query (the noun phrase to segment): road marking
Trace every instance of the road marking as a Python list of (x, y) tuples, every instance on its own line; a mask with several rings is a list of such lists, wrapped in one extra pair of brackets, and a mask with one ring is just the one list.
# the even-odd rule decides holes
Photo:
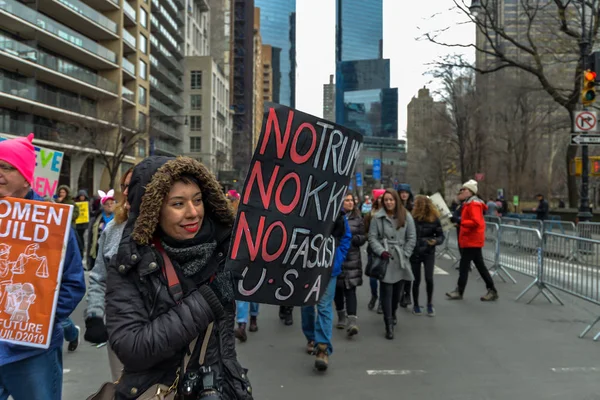
[(435, 266), (434, 271), (434, 275), (448, 275), (450, 274), (441, 268), (437, 266)]
[(63, 369), (63, 374), (66, 374), (71, 372), (71, 370), (69, 369)]
[(562, 373), (581, 372), (600, 372), (600, 368), (596, 367), (568, 367), (566, 368), (551, 368), (552, 371), (558, 373)]
[(423, 370), (366, 370), (367, 374), (371, 376), (377, 375), (392, 376), (399, 376), (410, 375), (423, 374), (427, 372)]

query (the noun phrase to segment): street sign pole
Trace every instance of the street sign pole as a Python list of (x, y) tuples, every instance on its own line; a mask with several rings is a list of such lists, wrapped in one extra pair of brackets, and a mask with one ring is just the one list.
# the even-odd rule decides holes
[[(582, 147), (582, 174), (581, 193), (580, 206), (578, 216), (578, 220), (583, 222), (587, 221), (591, 221), (593, 216), (590, 212), (589, 203), (589, 160), (588, 145), (584, 144)], [(582, 56), (583, 70), (584, 72), (588, 69), (590, 49), (591, 44), (589, 34), (586, 28), (586, 10), (587, 6), (582, 0), (582, 35), (580, 45), (580, 51)], [(587, 111), (587, 107), (584, 106), (583, 110)]]

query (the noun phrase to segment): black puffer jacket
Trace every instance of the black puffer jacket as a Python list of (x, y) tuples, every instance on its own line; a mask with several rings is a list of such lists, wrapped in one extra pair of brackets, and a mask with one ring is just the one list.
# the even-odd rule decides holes
[[(106, 319), (110, 345), (125, 367), (117, 388), (116, 400), (135, 399), (151, 386), (158, 383), (170, 386), (175, 380), (185, 352), (196, 337), (201, 345), (208, 325), (215, 321), (215, 327), (209, 343), (204, 364), (214, 367), (222, 379), (225, 400), (251, 399), (245, 373), (237, 362), (234, 335), (234, 304), (224, 307), (207, 284), (212, 275), (223, 270), (229, 245), (233, 217), (214, 177), (197, 161), (187, 158), (150, 157), (135, 168), (130, 183), (128, 200), (132, 206), (127, 224), (124, 230), (118, 253), (112, 260), (108, 269), (106, 300)], [(156, 231), (160, 208), (173, 183), (183, 174), (194, 175), (201, 184), (206, 218), (210, 218), (215, 226), (214, 235), (217, 245), (212, 257), (200, 273), (202, 277), (199, 284), (190, 283), (179, 273), (179, 277), (184, 289), (184, 297), (178, 305), (169, 294), (168, 284), (162, 273), (163, 260), (157, 250), (150, 244)]]
[[(417, 237), (417, 241), (412, 255), (410, 260), (416, 261), (425, 256), (434, 254), (436, 246), (442, 244), (444, 240), (444, 234), (440, 220), (438, 218), (433, 222), (428, 222), (414, 218)], [(436, 241), (434, 246), (430, 246), (426, 241), (433, 239)]]
[(367, 240), (363, 219), (357, 211), (347, 215), (348, 222), (352, 236), (351, 242), (351, 246), (348, 252), (345, 260), (342, 266), (342, 272), (338, 277), (337, 286), (341, 288), (350, 289), (363, 284), (362, 273), (361, 246), (364, 245)]

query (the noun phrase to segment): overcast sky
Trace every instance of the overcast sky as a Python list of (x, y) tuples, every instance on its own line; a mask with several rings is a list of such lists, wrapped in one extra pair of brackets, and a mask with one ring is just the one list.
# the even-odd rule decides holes
[[(430, 85), (431, 78), (423, 74), (430, 68), (426, 65), (441, 56), (455, 51), (424, 41), (418, 41), (417, 38), (428, 32), (451, 27), (443, 36), (446, 42), (469, 43), (474, 40), (474, 26), (460, 23), (466, 19), (460, 11), (452, 9), (454, 4), (452, 0), (409, 1), (405, 0), (384, 0), (384, 58), (391, 58), (391, 86), (398, 87), (399, 101), (399, 124), (398, 129), (400, 137), (404, 137), (406, 128), (406, 107), (419, 88)], [(301, 110), (322, 117), (322, 84), (329, 82), (329, 75), (335, 73), (335, 0), (296, 0), (297, 8), (297, 30), (296, 34), (297, 56), (296, 107)], [(468, 55), (473, 58), (470, 51)]]

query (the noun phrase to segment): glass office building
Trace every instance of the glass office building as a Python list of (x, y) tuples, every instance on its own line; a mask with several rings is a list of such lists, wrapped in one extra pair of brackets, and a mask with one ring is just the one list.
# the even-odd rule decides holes
[(271, 45), (273, 52), (272, 62), (273, 74), (273, 101), (291, 107), (295, 107), (296, 42), (296, 0), (255, 0), (255, 7), (260, 8), (260, 31), (263, 44)]
[(383, 24), (383, 0), (337, 0), (336, 15), (336, 61), (346, 61), (376, 59), (382, 58)]

